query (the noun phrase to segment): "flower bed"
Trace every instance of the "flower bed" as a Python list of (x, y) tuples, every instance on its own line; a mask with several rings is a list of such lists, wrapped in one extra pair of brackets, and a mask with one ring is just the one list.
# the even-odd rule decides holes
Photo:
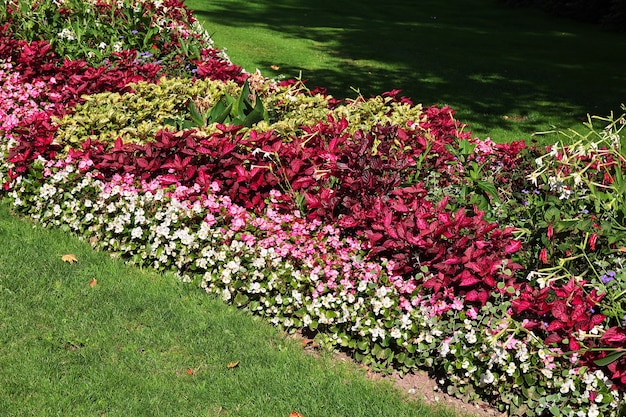
[[(340, 101), (294, 80), (279, 82), (243, 72), (216, 49), (180, 1), (125, 2), (64, 0), (37, 4), (16, 0), (0, 13), (4, 30), (0, 42), (0, 181), (15, 210), (50, 226), (64, 228), (133, 263), (171, 272), (290, 331), (306, 329), (323, 345), (345, 349), (367, 365), (406, 372), (418, 367), (430, 370), (451, 393), (470, 400), (484, 399), (513, 415), (618, 415), (626, 383), (625, 312), (622, 305), (626, 244), (624, 154), (619, 141), (625, 118), (601, 118), (606, 127), (541, 150), (521, 142), (501, 144), (475, 138), (456, 120), (452, 109), (415, 105), (396, 91), (367, 99)], [(52, 19), (40, 34), (28, 22)], [(86, 27), (82, 44), (73, 42)]]

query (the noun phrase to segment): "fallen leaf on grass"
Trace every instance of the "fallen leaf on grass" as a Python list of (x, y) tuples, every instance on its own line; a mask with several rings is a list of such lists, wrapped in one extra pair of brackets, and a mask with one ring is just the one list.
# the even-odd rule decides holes
[(617, 249), (619, 252), (626, 253), (626, 247), (621, 247)]
[(70, 264), (77, 263), (78, 261), (77, 257), (73, 254), (66, 254), (61, 256), (62, 261), (70, 263)]
[(97, 283), (97, 282), (96, 278), (92, 278), (89, 283), (90, 288), (93, 288)]
[(304, 417), (303, 415), (295, 411), (292, 411), (289, 416), (290, 417)]
[(316, 349), (320, 347), (318, 343), (313, 340), (314, 339), (303, 338), (301, 341), (302, 347), (307, 348)]
[(279, 66), (275, 65), (271, 65), (270, 68), (275, 71), (279, 70), (280, 68)]
[(189, 368), (186, 371), (187, 374), (189, 375), (193, 375), (194, 373), (193, 369)]
[(236, 362), (232, 362), (228, 363), (227, 367), (230, 369), (237, 368), (240, 363), (240, 361), (234, 361)]

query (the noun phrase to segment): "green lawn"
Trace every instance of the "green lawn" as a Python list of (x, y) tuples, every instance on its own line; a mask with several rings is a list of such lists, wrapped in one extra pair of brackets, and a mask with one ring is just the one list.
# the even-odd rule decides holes
[[(174, 278), (128, 267), (102, 253), (93, 252), (88, 245), (59, 231), (47, 230), (11, 216), (5, 204), (0, 204), (0, 383), (0, 415), (13, 417), (22, 416), (221, 416), (286, 417), (295, 409), (306, 417), (385, 416), (453, 416), (449, 412), (424, 407), (416, 402), (406, 400), (388, 384), (374, 384), (352, 365), (331, 361), (329, 354), (317, 359), (305, 353), (298, 342), (287, 338), (276, 329), (213, 298), (194, 286), (177, 282)], [(79, 262), (70, 264), (61, 259), (64, 254), (74, 254)], [(239, 362), (238, 367), (228, 368), (233, 362)]]
[(499, 142), (528, 138), (537, 131), (578, 127), (587, 113), (603, 115), (620, 110), (620, 104), (626, 102), (626, 54), (626, 34), (609, 33), (598, 27), (551, 17), (537, 11), (507, 8), (499, 0), (439, 0), (382, 2), (375, 0), (350, 1), (340, 0), (297, 1), (189, 0), (185, 1), (221, 48), (225, 47), (232, 60), (252, 72), (258, 67), (267, 76), (304, 77), (313, 86), (327, 87), (336, 97), (355, 97), (352, 86), (365, 95), (374, 95), (392, 89), (401, 89), (416, 102), (426, 105), (446, 104), (456, 109), (459, 120), (471, 124), (471, 130), (482, 138), (488, 136)]

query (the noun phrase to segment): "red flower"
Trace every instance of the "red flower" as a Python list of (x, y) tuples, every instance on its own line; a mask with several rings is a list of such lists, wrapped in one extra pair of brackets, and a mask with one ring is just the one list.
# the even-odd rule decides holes
[(548, 240), (551, 240), (553, 236), (553, 226), (551, 223), (548, 227), (547, 232), (547, 236)]
[(548, 264), (548, 261), (547, 248), (544, 248), (540, 251), (539, 258), (544, 264)]
[(590, 238), (589, 242), (590, 248), (593, 251), (595, 251), (596, 244), (598, 236), (597, 233), (593, 233)]

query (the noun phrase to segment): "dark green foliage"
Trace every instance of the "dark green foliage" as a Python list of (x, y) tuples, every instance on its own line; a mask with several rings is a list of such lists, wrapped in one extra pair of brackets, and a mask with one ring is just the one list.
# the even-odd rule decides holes
[(566, 17), (581, 21), (601, 24), (612, 29), (623, 31), (626, 30), (626, 0), (504, 0), (505, 3), (512, 6), (529, 6), (539, 8), (557, 16)]

